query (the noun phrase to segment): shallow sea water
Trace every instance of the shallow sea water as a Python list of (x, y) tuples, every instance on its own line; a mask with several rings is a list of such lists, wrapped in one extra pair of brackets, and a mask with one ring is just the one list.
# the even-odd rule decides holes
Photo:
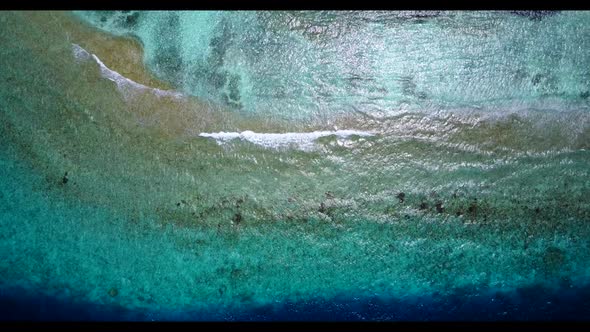
[(502, 12), (0, 12), (0, 279), (2, 319), (94, 320), (587, 320), (590, 270), (590, 121), (588, 100), (590, 87), (590, 13), (581, 11), (520, 15)]

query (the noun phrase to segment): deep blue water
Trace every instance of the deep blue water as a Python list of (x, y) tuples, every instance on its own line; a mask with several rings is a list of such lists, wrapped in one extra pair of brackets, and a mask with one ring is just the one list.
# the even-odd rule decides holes
[(490, 292), (484, 295), (474, 296), (472, 289), (459, 289), (449, 297), (421, 297), (383, 300), (375, 298), (343, 298), (328, 300), (315, 299), (301, 303), (290, 302), (238, 312), (228, 312), (221, 309), (208, 312), (173, 311), (150, 312), (129, 310), (123, 307), (115, 307), (82, 302), (71, 302), (51, 297), (35, 295), (21, 289), (3, 289), (0, 298), (0, 319), (14, 321), (196, 321), (391, 321), (531, 321), (586, 321), (590, 314), (590, 286), (571, 288), (549, 289), (541, 287), (522, 288), (513, 293), (499, 292)]

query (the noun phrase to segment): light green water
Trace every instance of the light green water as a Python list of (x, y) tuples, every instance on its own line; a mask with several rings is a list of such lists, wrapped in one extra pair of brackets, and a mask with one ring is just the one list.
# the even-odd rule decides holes
[(487, 111), (521, 111), (532, 108), (575, 109), (582, 106), (587, 110), (588, 86), (590, 82), (588, 12), (568, 11), (534, 20), (500, 11), (476, 12), (442, 12), (431, 18), (414, 17), (420, 13), (367, 11), (353, 12), (257, 12), (253, 11), (201, 12), (149, 12), (81, 12), (77, 14), (93, 24), (117, 35), (133, 35), (140, 39), (145, 48), (145, 62), (159, 77), (174, 83), (180, 90), (225, 104), (242, 113), (260, 113), (272, 117), (313, 121), (319, 118), (350, 112), (355, 108), (367, 113), (393, 115), (407, 111), (432, 112), (451, 109), (483, 109)]

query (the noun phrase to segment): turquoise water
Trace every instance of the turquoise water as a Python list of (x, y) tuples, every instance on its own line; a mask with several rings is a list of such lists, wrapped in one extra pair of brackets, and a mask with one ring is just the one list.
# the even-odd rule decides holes
[(145, 48), (145, 64), (160, 77), (171, 82), (182, 91), (224, 103), (240, 112), (260, 112), (273, 117), (300, 118), (328, 117), (337, 112), (351, 112), (355, 108), (364, 112), (393, 115), (406, 111), (434, 112), (451, 109), (492, 109), (504, 112), (508, 110), (520, 111), (530, 108), (544, 108), (575, 109), (588, 107), (588, 85), (590, 78), (588, 58), (589, 38), (587, 28), (588, 12), (564, 12), (538, 20), (503, 12), (451, 12), (433, 13), (387, 12), (138, 12), (120, 13), (84, 12), (79, 14), (93, 24), (115, 34), (138, 36)]
[[(590, 272), (590, 117), (588, 112), (590, 12), (564, 12), (533, 18), (506, 12), (449, 12), (425, 14), (401, 12), (86, 12), (67, 14), (5, 12), (0, 14), (0, 230), (0, 281), (4, 319), (30, 317), (41, 319), (208, 320), (338, 319), (357, 320), (588, 319), (587, 295)], [(125, 43), (100, 49), (116, 36), (129, 36), (141, 44), (145, 68), (179, 95), (160, 95), (145, 82), (125, 81), (123, 73), (140, 76), (138, 67), (120, 65), (112, 59), (131, 50)], [(238, 138), (216, 139), (208, 134), (222, 132), (241, 133)], [(354, 130), (358, 133), (340, 137), (337, 130)], [(326, 131), (315, 139), (305, 135)]]

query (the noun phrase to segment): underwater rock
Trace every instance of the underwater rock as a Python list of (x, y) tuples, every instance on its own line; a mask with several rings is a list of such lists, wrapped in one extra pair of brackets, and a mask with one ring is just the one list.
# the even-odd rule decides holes
[(240, 99), (239, 85), (240, 83), (240, 76), (234, 75), (230, 75), (226, 81), (227, 85), (226, 86), (229, 92), (225, 91), (223, 93), (223, 97), (227, 103), (231, 105), (239, 108), (241, 106)]
[(325, 213), (326, 211), (325, 204), (322, 202), (320, 205), (319, 210), (317, 210), (321, 213)]
[(468, 211), (468, 212), (474, 216), (477, 216), (477, 202), (476, 200), (469, 206)]
[(168, 13), (164, 23), (160, 27), (157, 35), (158, 41), (161, 45), (156, 52), (153, 59), (153, 63), (157, 69), (157, 72), (161, 73), (164, 77), (168, 77), (170, 81), (176, 84), (181, 84), (182, 72), (184, 66), (183, 59), (181, 55), (180, 33), (181, 29), (180, 19), (177, 13)]
[(426, 202), (422, 202), (419, 207), (420, 210), (424, 210), (428, 209), (428, 204)]
[(437, 213), (443, 213), (444, 211), (443, 203), (440, 201), (438, 201), (435, 206), (436, 208)]
[(68, 172), (65, 172), (64, 176), (62, 178), (62, 184), (67, 184), (68, 180), (69, 182), (68, 176)]
[(226, 285), (222, 285), (218, 290), (220, 296), (224, 296), (223, 295), (227, 289), (227, 286)]
[(434, 18), (439, 16), (442, 14), (441, 11), (435, 10), (419, 10), (415, 11), (404, 11), (397, 13), (396, 13), (399, 18), (410, 19), (421, 19)]
[(241, 269), (237, 268), (232, 268), (230, 273), (230, 277), (231, 279), (235, 279), (239, 278), (243, 275), (243, 271)]
[(535, 84), (535, 86), (539, 84), (543, 78), (543, 75), (541, 74), (535, 74), (532, 79), (531, 81), (534, 86)]
[(108, 291), (109, 296), (114, 297), (118, 296), (119, 293), (117, 288), (114, 287), (112, 288)]
[(519, 16), (526, 17), (532, 20), (540, 21), (542, 19), (546, 17), (555, 15), (559, 13), (559, 11), (549, 10), (537, 10), (539, 11), (531, 10), (523, 10), (519, 11), (518, 10), (514, 11), (511, 11), (511, 13)]
[(403, 192), (401, 192), (395, 197), (399, 199), (400, 203), (404, 203), (405, 197), (405, 193)]
[(233, 218), (233, 221), (237, 224), (238, 224), (242, 221), (242, 217), (241, 213), (236, 213)]
[(138, 12), (136, 12), (128, 16), (126, 16), (125, 21), (126, 26), (134, 26), (137, 24), (140, 13)]

